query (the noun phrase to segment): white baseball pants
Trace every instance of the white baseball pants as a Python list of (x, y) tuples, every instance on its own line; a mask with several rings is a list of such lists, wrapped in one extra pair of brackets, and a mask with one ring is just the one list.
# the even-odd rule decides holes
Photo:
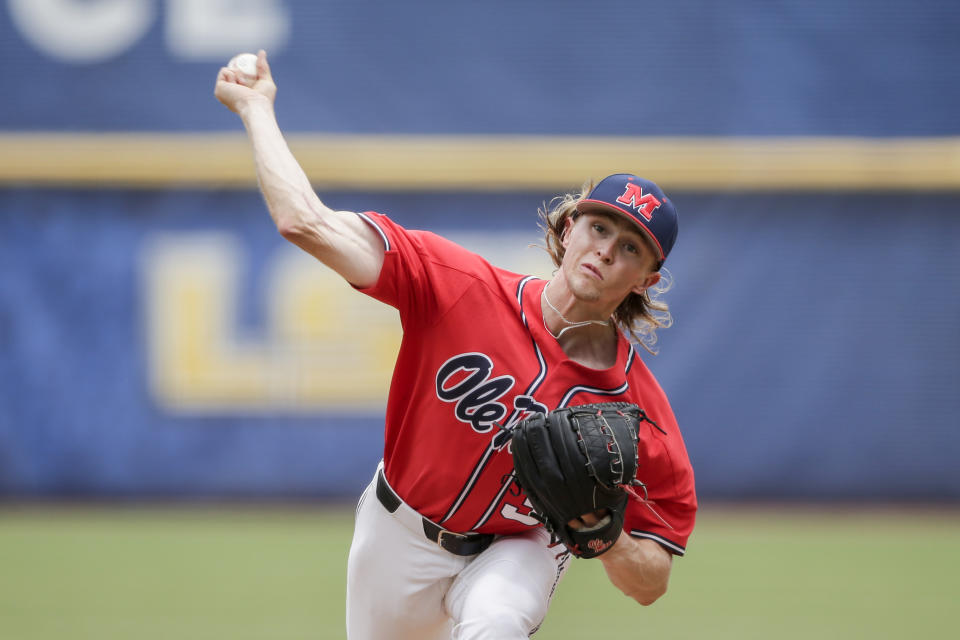
[(561, 546), (549, 547), (549, 534), (541, 527), (520, 535), (499, 537), (484, 551), (474, 556), (463, 557), (452, 554), (427, 539), (410, 512), (417, 513), (402, 503), (397, 512), (391, 515), (376, 498), (376, 476), (363, 494), (358, 505), (355, 530), (348, 561), (347, 594), (347, 636), (349, 640), (516, 640), (527, 639), (542, 623), (554, 591), (567, 566), (570, 557)]

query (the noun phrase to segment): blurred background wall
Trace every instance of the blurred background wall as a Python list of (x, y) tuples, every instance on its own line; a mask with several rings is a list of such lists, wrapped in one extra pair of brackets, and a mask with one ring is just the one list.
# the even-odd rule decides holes
[(398, 3), (367, 0), (6, 0), (0, 7), (3, 97), (0, 101), (0, 496), (9, 498), (88, 497), (356, 497), (381, 454), (383, 405), (400, 330), (394, 312), (354, 293), (276, 235), (258, 192), (241, 124), (211, 95), (216, 72), (235, 52), (267, 48), (279, 89), (278, 118), (316, 187), (332, 207), (386, 212), (404, 225), (446, 234), (506, 267), (548, 276), (551, 265), (537, 248), (536, 211), (548, 198), (615, 171), (631, 171), (659, 181), (679, 207), (682, 231), (668, 265), (676, 284), (667, 296), (677, 322), (660, 336), (658, 357), (644, 356), (669, 395), (684, 431), (703, 499), (771, 499), (955, 501), (960, 497), (960, 166), (960, 4), (947, 0), (760, 2), (515, 1)]

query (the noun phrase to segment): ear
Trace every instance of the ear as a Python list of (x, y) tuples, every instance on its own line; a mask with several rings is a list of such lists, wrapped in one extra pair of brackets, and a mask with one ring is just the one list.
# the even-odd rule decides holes
[(656, 285), (661, 280), (661, 275), (659, 271), (652, 272), (645, 276), (643, 280), (635, 285), (631, 291), (637, 294), (642, 294), (647, 289)]
[(564, 227), (561, 234), (561, 245), (565, 250), (568, 246), (569, 242), (569, 238), (571, 230), (574, 224), (574, 215), (568, 215), (564, 222)]

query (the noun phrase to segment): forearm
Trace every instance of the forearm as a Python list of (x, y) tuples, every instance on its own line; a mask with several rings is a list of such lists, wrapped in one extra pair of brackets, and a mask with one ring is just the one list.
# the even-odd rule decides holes
[(666, 592), (672, 565), (672, 556), (658, 544), (649, 540), (636, 539), (622, 532), (620, 537), (611, 549), (599, 557), (611, 582), (626, 595), (633, 598), (642, 605), (650, 605)]

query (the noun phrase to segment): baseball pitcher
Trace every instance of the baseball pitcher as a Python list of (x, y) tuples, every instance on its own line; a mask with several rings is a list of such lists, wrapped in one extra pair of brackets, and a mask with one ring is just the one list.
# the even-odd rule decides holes
[(543, 623), (552, 595), (572, 558), (597, 558), (616, 587), (643, 605), (651, 604), (666, 592), (673, 556), (682, 556), (694, 525), (696, 502), (693, 473), (678, 426), (665, 394), (637, 354), (670, 319), (667, 306), (657, 299), (662, 267), (677, 237), (676, 208), (656, 184), (631, 174), (617, 174), (555, 200), (540, 211), (547, 249), (558, 268), (549, 280), (508, 272), (430, 232), (406, 229), (382, 213), (333, 211), (322, 203), (287, 146), (273, 113), (276, 89), (264, 51), (258, 54), (255, 78), (225, 66), (216, 77), (215, 96), (241, 118), (251, 142), (258, 180), (270, 214), (281, 235), (339, 274), (359, 292), (398, 309), (404, 333), (387, 402), (383, 458), (358, 504), (347, 578), (347, 632), (350, 640), (526, 639)]

